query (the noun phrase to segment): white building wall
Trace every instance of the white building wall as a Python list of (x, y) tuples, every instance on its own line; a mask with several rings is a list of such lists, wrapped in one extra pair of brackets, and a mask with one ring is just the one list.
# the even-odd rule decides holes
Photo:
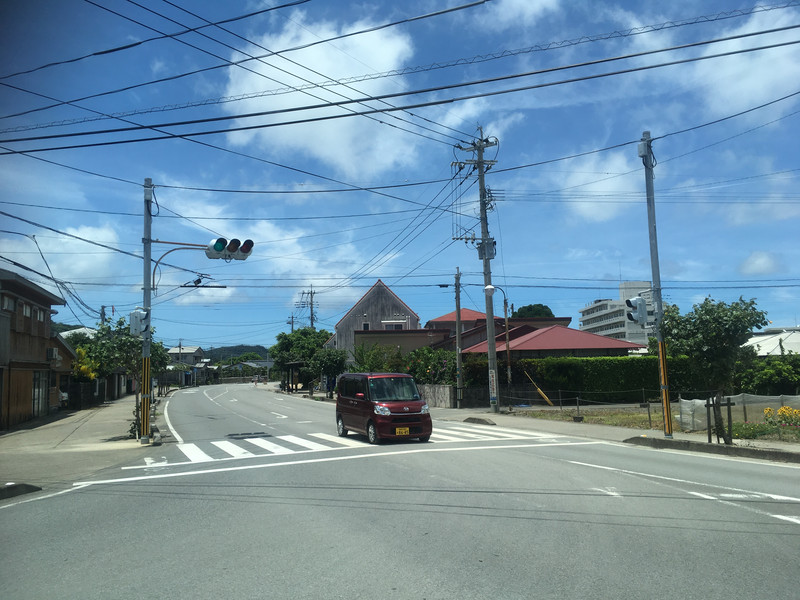
[(598, 299), (580, 310), (579, 330), (608, 337), (646, 345), (652, 332), (650, 327), (646, 328), (627, 319), (627, 313), (630, 309), (625, 305), (625, 300), (636, 296), (640, 296), (646, 299), (648, 311), (649, 321), (652, 321), (654, 312), (650, 291), (651, 283), (646, 281), (630, 281), (619, 284), (619, 299)]

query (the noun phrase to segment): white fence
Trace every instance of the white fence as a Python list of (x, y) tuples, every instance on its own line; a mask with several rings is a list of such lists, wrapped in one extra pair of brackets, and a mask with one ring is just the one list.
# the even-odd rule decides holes
[[(764, 422), (764, 408), (771, 407), (776, 410), (782, 406), (789, 406), (796, 409), (800, 409), (800, 396), (783, 395), (779, 396), (764, 396), (748, 394), (741, 394), (734, 396), (726, 396), (725, 401), (729, 400), (735, 404), (732, 408), (732, 417), (735, 421), (748, 422)], [(681, 430), (686, 431), (696, 431), (707, 430), (708, 426), (706, 406), (712, 399), (684, 399), (679, 399), (680, 413), (679, 419)], [(728, 409), (723, 407), (724, 411)]]

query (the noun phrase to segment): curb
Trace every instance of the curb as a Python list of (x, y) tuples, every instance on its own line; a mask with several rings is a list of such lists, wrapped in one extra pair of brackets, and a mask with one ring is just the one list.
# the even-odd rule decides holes
[(29, 493), (40, 491), (42, 490), (42, 488), (28, 484), (22, 484), (10, 483), (0, 487), (0, 499), (6, 499)]
[(494, 426), (497, 424), (489, 418), (479, 417), (468, 417), (462, 420), (465, 422), (484, 425)]
[(776, 449), (767, 449), (706, 443), (687, 440), (680, 440), (664, 438), (654, 438), (642, 436), (636, 436), (622, 441), (625, 443), (659, 449), (667, 449), (700, 452), (783, 462), (800, 463), (800, 454)]

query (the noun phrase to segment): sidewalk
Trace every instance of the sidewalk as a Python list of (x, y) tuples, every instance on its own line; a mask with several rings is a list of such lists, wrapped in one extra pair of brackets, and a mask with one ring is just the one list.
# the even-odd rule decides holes
[(504, 409), (496, 414), (487, 408), (449, 409), (445, 408), (431, 408), (432, 419), (439, 420), (469, 422), (500, 426), (505, 428), (533, 430), (559, 435), (628, 443), (656, 448), (701, 452), (785, 462), (800, 463), (800, 444), (787, 442), (758, 440), (735, 440), (732, 446), (716, 443), (716, 437), (712, 435), (712, 444), (708, 443), (707, 432), (695, 432), (689, 433), (674, 431), (672, 439), (666, 438), (662, 429), (644, 430), (580, 422), (530, 418), (522, 414)]
[(130, 395), (92, 408), (76, 411), (61, 411), (23, 423), (10, 430), (0, 432), (0, 499), (42, 489), (52, 491), (69, 487), (74, 482), (85, 478), (101, 470), (134, 460), (140, 455), (144, 455), (148, 446), (128, 436), (135, 406), (135, 395)]

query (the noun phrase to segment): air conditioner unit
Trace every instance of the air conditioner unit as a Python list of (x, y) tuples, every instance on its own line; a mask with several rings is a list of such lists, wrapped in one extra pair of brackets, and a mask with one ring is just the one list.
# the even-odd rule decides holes
[(47, 360), (50, 361), (54, 361), (59, 359), (59, 355), (58, 350), (57, 348), (47, 348)]

